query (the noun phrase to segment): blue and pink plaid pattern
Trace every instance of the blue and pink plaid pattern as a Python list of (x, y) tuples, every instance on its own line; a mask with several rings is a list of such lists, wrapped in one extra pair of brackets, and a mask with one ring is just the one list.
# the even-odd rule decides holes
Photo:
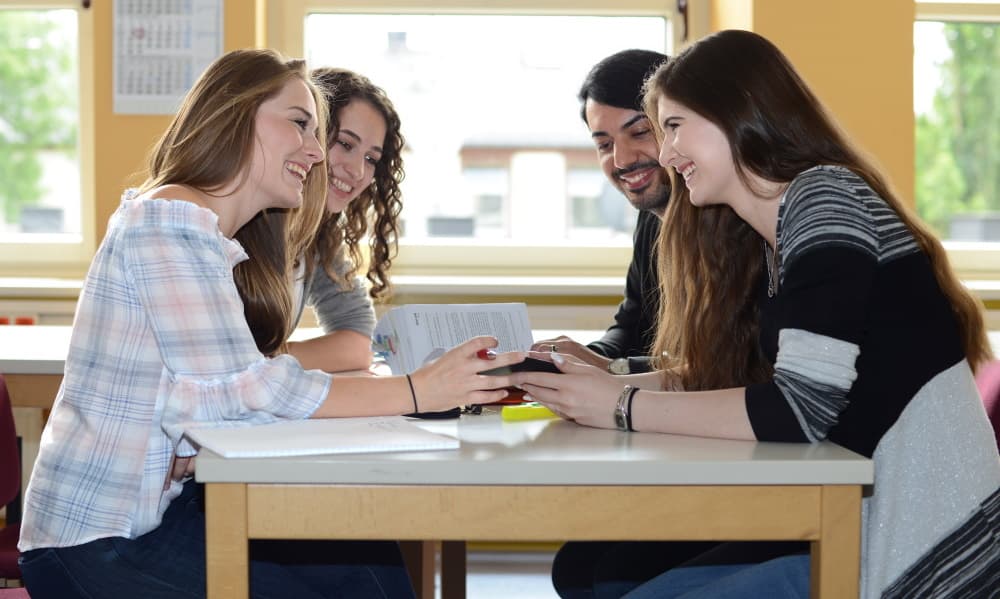
[(40, 452), (27, 492), (20, 544), (21, 551), (44, 547), (70, 546), (113, 535), (134, 538), (156, 528), (168, 503), (180, 493), (181, 484), (167, 481), (173, 455), (191, 456), (197, 451), (183, 437), (184, 431), (196, 427), (233, 427), (309, 417), (325, 399), (332, 377), (319, 371), (304, 371), (290, 355), (269, 359), (259, 353), (243, 315), (243, 307), (233, 279), (232, 268), (247, 257), (241, 246), (220, 233), (215, 212), (184, 201), (139, 200), (128, 191), (109, 223), (108, 232), (93, 261), (78, 302), (64, 378), (42, 437)]

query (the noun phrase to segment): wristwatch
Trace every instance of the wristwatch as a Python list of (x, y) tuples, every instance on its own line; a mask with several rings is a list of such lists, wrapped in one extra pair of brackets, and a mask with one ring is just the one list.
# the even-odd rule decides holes
[(632, 396), (639, 389), (630, 385), (625, 385), (618, 399), (615, 410), (614, 415), (615, 424), (617, 429), (624, 432), (632, 432), (630, 409)]
[(631, 370), (630, 368), (629, 359), (624, 357), (620, 357), (612, 360), (607, 367), (608, 371), (613, 374), (620, 375), (630, 374)]

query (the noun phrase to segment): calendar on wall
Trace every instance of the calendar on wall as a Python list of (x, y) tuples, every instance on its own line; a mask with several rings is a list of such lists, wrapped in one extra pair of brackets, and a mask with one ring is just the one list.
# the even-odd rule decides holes
[(222, 51), (222, 0), (114, 0), (113, 51), (113, 111), (119, 114), (175, 114), (181, 100), (200, 74)]

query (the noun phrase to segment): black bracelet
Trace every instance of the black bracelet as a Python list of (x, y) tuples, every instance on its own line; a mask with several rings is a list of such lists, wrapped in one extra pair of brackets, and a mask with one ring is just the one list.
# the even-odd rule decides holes
[(629, 392), (625, 411), (625, 415), (626, 425), (629, 432), (636, 432), (632, 425), (632, 405), (633, 399), (636, 393), (640, 389), (637, 387), (632, 387)]
[(410, 392), (413, 404), (414, 412), (419, 412), (419, 410), (414, 388), (410, 374), (406, 374), (405, 376), (408, 383)]

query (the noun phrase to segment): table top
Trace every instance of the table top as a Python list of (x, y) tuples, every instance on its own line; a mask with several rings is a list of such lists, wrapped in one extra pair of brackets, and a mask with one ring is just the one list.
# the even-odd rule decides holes
[[(418, 421), (424, 428), (460, 438), (460, 450), (382, 454), (349, 454), (302, 458), (224, 459), (205, 451), (199, 458), (198, 475), (201, 480), (242, 482), (436, 484), (769, 484), (870, 483), (871, 462), (834, 444), (770, 444), (594, 429), (556, 420), (502, 422), (497, 408), (487, 408), (486, 414), (449, 421)], [(0, 326), (0, 372), (23, 374), (62, 374), (71, 333), (70, 326)], [(536, 339), (556, 335), (558, 331), (535, 331)], [(562, 331), (582, 339), (594, 331)], [(317, 331), (303, 330), (297, 333), (306, 336)]]
[(201, 482), (430, 485), (743, 485), (870, 484), (873, 479), (872, 461), (832, 443), (792, 444), (723, 440), (652, 433), (631, 433), (586, 427), (562, 420), (502, 421), (498, 407), (488, 406), (481, 415), (464, 415), (459, 419), (447, 421), (415, 421), (423, 428), (460, 439), (460, 449), (454, 450), (258, 458), (224, 458), (204, 449), (197, 458), (196, 477)]
[[(21, 374), (62, 374), (73, 328), (68, 325), (0, 325), (0, 373)], [(576, 339), (587, 342), (600, 337), (601, 331), (580, 330), (564, 331), (535, 330), (534, 339), (542, 339), (554, 337), (560, 334), (566, 334)], [(295, 330), (290, 338), (294, 340), (307, 339), (321, 334), (321, 329), (304, 327)]]
[(0, 327), (0, 373), (19, 374), (63, 374), (65, 360), (70, 344), (72, 327), (65, 325), (56, 326), (44, 325), (9, 325)]

